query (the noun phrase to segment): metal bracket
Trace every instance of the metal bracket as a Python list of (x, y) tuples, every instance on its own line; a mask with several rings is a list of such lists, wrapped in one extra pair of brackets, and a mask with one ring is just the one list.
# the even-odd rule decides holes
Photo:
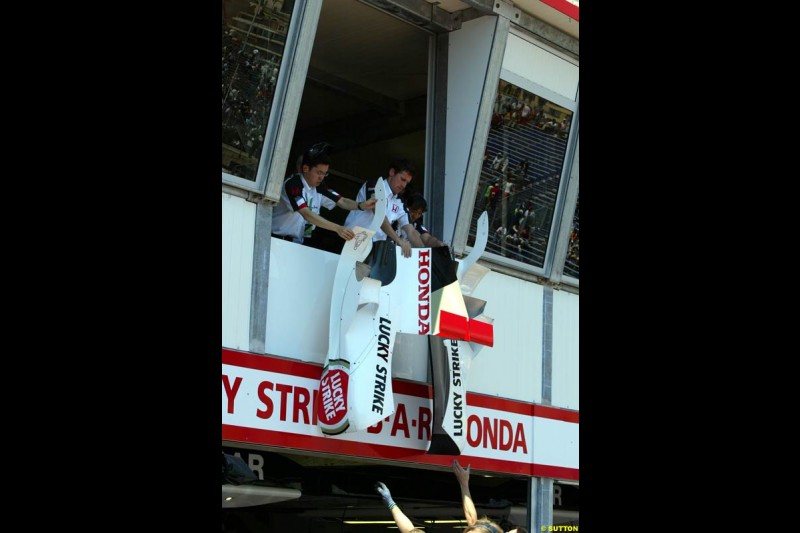
[(493, 0), (492, 10), (493, 12), (508, 19), (512, 22), (518, 22), (520, 15), (520, 10), (511, 3), (503, 0)]

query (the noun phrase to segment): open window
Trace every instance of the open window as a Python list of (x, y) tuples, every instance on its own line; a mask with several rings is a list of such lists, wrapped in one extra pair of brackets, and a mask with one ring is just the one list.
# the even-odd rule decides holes
[(467, 244), (471, 247), (475, 238), (478, 218), (483, 211), (488, 211), (490, 224), (490, 237), (486, 249), (486, 257), (543, 270), (552, 231), (564, 164), (574, 111), (533, 90), (529, 90), (504, 79), (500, 79), (493, 110)]
[(281, 64), (285, 54), (287, 35), (295, 0), (222, 0), (222, 171), (231, 176), (252, 182), (256, 181), (263, 146), (273, 106)]

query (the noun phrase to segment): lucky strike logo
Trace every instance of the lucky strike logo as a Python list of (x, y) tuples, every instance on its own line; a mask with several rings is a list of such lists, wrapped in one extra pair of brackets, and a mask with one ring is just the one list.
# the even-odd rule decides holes
[(346, 371), (339, 369), (333, 369), (327, 371), (325, 375), (320, 381), (320, 385), (318, 401), (318, 410), (321, 422), (330, 425), (335, 425), (342, 421), (347, 412), (346, 406), (347, 392), (349, 381), (349, 377)]

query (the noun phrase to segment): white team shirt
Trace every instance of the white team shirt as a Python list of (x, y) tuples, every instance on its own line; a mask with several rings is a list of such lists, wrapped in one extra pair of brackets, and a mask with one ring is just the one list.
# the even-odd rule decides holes
[(272, 234), (293, 236), (294, 242), (302, 243), (305, 237), (309, 237), (315, 226), (307, 223), (298, 210), (306, 207), (319, 216), (321, 206), (331, 211), (342, 196), (338, 193), (327, 187), (324, 183), (315, 188), (308, 185), (302, 174), (294, 174), (285, 180), (281, 192), (280, 202), (273, 208), (272, 219)]
[[(383, 183), (387, 201), (386, 216), (391, 226), (395, 221), (399, 221), (397, 227), (401, 228), (410, 223), (407, 212), (405, 211), (403, 203), (399, 196), (393, 193), (385, 178)], [(372, 223), (374, 215), (374, 210), (358, 211), (350, 211), (345, 221), (345, 226), (351, 229), (356, 226), (360, 226), (366, 228)], [(356, 201), (360, 203), (366, 200), (373, 195), (378, 178), (364, 182), (357, 195)], [(386, 240), (388, 235), (379, 227), (373, 237), (373, 241)]]

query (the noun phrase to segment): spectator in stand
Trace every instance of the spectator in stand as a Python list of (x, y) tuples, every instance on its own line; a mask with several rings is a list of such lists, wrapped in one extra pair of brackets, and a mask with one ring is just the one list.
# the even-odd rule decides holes
[(507, 155), (503, 155), (503, 157), (500, 164), (500, 169), (499, 169), (501, 173), (506, 173), (506, 170), (509, 164), (509, 159)]
[(499, 130), (503, 125), (504, 119), (502, 114), (498, 113), (493, 113), (490, 125), (490, 129)]
[(528, 100), (526, 99), (520, 114), (519, 124), (523, 126), (528, 124), (532, 118), (532, 110)]
[(525, 160), (520, 161), (518, 168), (518, 175), (522, 177), (523, 180), (527, 180), (528, 171), (529, 167), (529, 160), (527, 159), (523, 159)]
[(565, 138), (567, 137), (568, 132), (569, 128), (569, 124), (566, 118), (564, 118), (561, 122), (559, 128), (559, 135)]
[(514, 234), (518, 234), (520, 229), (525, 225), (525, 210), (521, 202), (518, 202), (513, 212), (512, 218), (513, 232)]
[(541, 122), (545, 119), (544, 118), (543, 106), (537, 103), (535, 107), (533, 121), (536, 126), (540, 126)]
[(495, 156), (492, 161), (492, 169), (497, 170), (499, 170), (503, 157), (503, 153), (502, 151), (498, 151), (498, 152)]
[(505, 199), (509, 198), (512, 195), (514, 188), (513, 182), (507, 179), (504, 181), (503, 198)]
[(495, 238), (498, 244), (502, 243), (505, 237), (508, 233), (507, 229), (504, 225), (500, 225), (495, 231)]
[(303, 244), (306, 238), (311, 237), (313, 231), (317, 226), (336, 232), (343, 240), (351, 240), (354, 236), (352, 230), (323, 218), (319, 213), (322, 206), (329, 210), (337, 206), (350, 211), (373, 209), (378, 200), (374, 198), (357, 202), (342, 196), (322, 183), (330, 168), (331, 160), (324, 149), (312, 147), (303, 154), (301, 172), (289, 176), (284, 182), (279, 203), (273, 208), (272, 219), (272, 237)]
[(481, 211), (486, 210), (489, 204), (489, 198), (491, 194), (492, 186), (491, 181), (486, 187), (482, 196), (481, 201), (478, 206), (478, 210)]
[(497, 206), (497, 202), (500, 197), (500, 184), (498, 180), (495, 180), (490, 187), (489, 200), (489, 211), (494, 212)]
[(531, 233), (536, 230), (536, 226), (535, 221), (536, 221), (535, 214), (534, 205), (532, 201), (529, 201), (525, 213), (525, 225)]

